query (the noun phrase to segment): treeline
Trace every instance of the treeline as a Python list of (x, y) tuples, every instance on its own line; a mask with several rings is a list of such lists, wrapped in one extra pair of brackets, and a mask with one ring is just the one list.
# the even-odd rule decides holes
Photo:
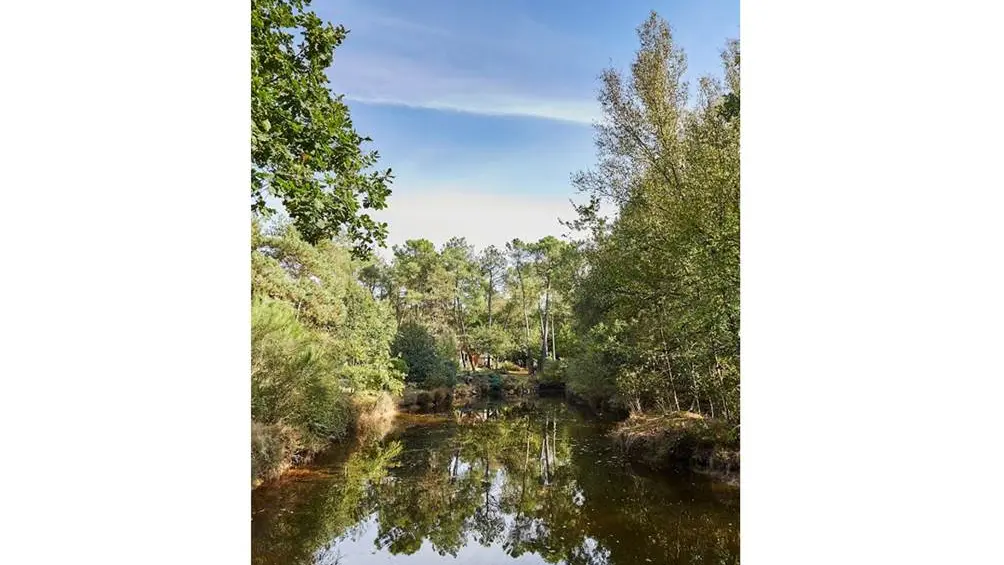
[(561, 348), (573, 349), (575, 338), (572, 332), (572, 286), (578, 258), (574, 245), (550, 236), (535, 242), (524, 242), (514, 239), (501, 249), (493, 245), (478, 251), (462, 238), (452, 238), (438, 249), (428, 240), (411, 240), (393, 248), (393, 259), (388, 262), (377, 260), (361, 271), (361, 280), (375, 298), (389, 305), (401, 330), (392, 349), (394, 355), (405, 360), (410, 379), (426, 386), (452, 386), (458, 369), (473, 371), (479, 367), (511, 369), (524, 368), (532, 372), (545, 366), (547, 360), (557, 360)]

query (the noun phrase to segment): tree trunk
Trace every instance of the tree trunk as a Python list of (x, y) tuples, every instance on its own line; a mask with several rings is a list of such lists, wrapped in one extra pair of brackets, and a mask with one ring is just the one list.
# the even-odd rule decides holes
[(557, 355), (555, 341), (555, 324), (553, 314), (550, 321), (551, 341), (551, 355), (553, 359), (557, 360)]
[(545, 298), (544, 309), (541, 316), (542, 326), (542, 340), (540, 362), (540, 368), (543, 369), (546, 360), (548, 356), (548, 342), (547, 337), (548, 327), (549, 305), (550, 277), (546, 278)]
[(526, 304), (526, 297), (525, 286), (522, 271), (517, 267), (517, 272), (519, 279), (522, 301), (522, 306), (525, 328), (525, 338), (524, 342), (525, 346), (525, 355), (524, 362), (527, 366), (527, 370), (532, 372), (530, 367), (532, 354), (530, 348), (529, 319)]
[[(490, 331), (492, 327), (492, 307), (493, 285), (494, 275), (493, 273), (489, 273), (488, 303), (487, 305), (488, 309), (488, 327)], [(492, 367), (492, 357), (490, 352), (486, 354), (487, 365), (490, 370)]]

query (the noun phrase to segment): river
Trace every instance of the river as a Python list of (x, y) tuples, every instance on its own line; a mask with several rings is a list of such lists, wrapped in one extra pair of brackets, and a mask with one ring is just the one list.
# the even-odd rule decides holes
[(591, 418), (558, 399), (539, 399), (515, 403), (484, 404), (448, 414), (424, 416), (402, 415), (391, 433), (381, 440), (339, 447), (319, 456), (312, 463), (252, 491), (252, 563), (258, 565), (337, 564), (344, 565), (469, 563), (473, 564), (546, 563), (584, 564), (730, 564), (739, 562), (739, 490), (695, 474), (657, 475), (638, 470), (622, 459), (605, 433), (612, 424)]

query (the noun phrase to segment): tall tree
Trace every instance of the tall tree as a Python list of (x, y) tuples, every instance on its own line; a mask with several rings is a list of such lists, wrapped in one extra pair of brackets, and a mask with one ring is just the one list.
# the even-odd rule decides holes
[[(487, 301), (488, 328), (491, 330), (493, 322), (492, 302), (498, 287), (502, 280), (506, 264), (505, 257), (493, 244), (484, 249), (479, 257), (479, 262), (483, 276), (485, 277), (485, 285)], [(488, 359), (489, 366), (491, 366), (491, 355)]]
[[(579, 228), (587, 227), (592, 239), (585, 247), (589, 266), (577, 292), (575, 313), (581, 334), (589, 336), (589, 366), (590, 375), (611, 375), (618, 390), (635, 408), (679, 406), (681, 396), (693, 409), (738, 418), (739, 291), (739, 43), (730, 41), (723, 53), (726, 89), (714, 78), (699, 79), (696, 104), (688, 104), (685, 55), (674, 42), (669, 25), (654, 13), (637, 29), (640, 47), (628, 75), (613, 69), (604, 70), (599, 98), (605, 118), (597, 128), (596, 144), (599, 162), (595, 169), (575, 175), (572, 182), (591, 197), (590, 204), (580, 208)], [(604, 222), (598, 209), (602, 202), (613, 204), (615, 220)]]
[(542, 368), (549, 354), (548, 339), (548, 333), (550, 328), (552, 293), (552, 289), (556, 280), (562, 272), (563, 267), (567, 265), (570, 250), (569, 244), (551, 236), (547, 236), (529, 246), (535, 269), (542, 281), (543, 291), (538, 304), (538, 309), (541, 331), (541, 342), (539, 366)]
[(470, 363), (471, 370), (475, 369), (469, 358), (470, 339), (468, 335), (464, 302), (465, 288), (468, 287), (475, 273), (472, 247), (462, 238), (453, 237), (445, 243), (440, 254), (445, 268), (452, 278), (454, 322), (460, 348), (459, 354), (462, 366)]
[(506, 244), (506, 252), (515, 272), (519, 286), (521, 301), (521, 309), (524, 322), (524, 346), (525, 352), (524, 363), (529, 370), (532, 357), (530, 346), (530, 333), (529, 316), (527, 308), (527, 300), (526, 281), (527, 271), (530, 265), (530, 250), (524, 242), (517, 238)]

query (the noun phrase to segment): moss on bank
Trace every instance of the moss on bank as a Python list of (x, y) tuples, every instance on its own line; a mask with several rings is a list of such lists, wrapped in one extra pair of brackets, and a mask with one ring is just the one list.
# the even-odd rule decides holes
[(633, 415), (617, 425), (611, 433), (618, 445), (630, 459), (656, 470), (687, 469), (711, 475), (731, 483), (738, 484), (739, 476), (739, 428), (723, 421), (707, 419), (691, 412), (676, 412), (664, 415)]

